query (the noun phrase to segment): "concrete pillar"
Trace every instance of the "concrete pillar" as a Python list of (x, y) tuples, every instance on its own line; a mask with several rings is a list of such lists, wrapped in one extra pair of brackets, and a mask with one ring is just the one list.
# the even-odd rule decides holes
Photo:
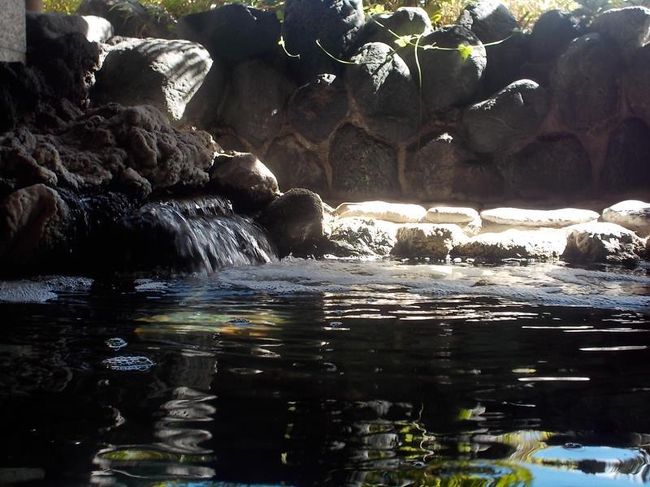
[(1, 0), (3, 5), (0, 9), (0, 62), (25, 62), (26, 40), (25, 13), (25, 4), (24, 0)]

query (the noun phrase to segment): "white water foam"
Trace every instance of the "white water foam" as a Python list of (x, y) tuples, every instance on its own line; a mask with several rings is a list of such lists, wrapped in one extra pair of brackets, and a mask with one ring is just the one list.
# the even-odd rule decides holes
[(57, 276), (55, 277), (47, 277), (31, 280), (0, 281), (0, 302), (25, 303), (43, 303), (57, 298), (58, 293), (67, 291), (88, 290), (92, 283), (92, 279), (77, 277), (69, 277)]

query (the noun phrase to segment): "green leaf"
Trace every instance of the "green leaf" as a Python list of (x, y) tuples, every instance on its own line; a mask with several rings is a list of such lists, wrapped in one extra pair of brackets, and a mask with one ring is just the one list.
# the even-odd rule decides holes
[(398, 46), (403, 48), (407, 46), (412, 40), (414, 36), (412, 35), (404, 35), (406, 36), (401, 36), (397, 37), (394, 41)]
[(472, 55), (473, 51), (473, 46), (465, 44), (459, 44), (458, 46), (458, 50), (461, 57), (464, 61), (466, 60)]

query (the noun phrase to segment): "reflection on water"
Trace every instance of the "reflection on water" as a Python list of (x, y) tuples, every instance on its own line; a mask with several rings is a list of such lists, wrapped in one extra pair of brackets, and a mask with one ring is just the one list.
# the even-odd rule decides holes
[[(0, 451), (0, 484), (44, 485), (153, 486), (329, 485), (336, 486), (593, 486), (650, 484), (650, 387), (647, 382), (649, 314), (645, 308), (629, 308), (633, 296), (641, 303), (643, 276), (618, 277), (629, 285), (620, 310), (522, 303), (520, 288), (512, 300), (495, 293), (426, 293), (421, 269), (410, 266), (415, 277), (399, 286), (386, 276), (410, 271), (379, 269), (376, 282), (350, 280), (345, 289), (333, 290), (336, 275), (311, 274), (312, 292), (282, 293), (277, 288), (296, 285), (296, 273), (271, 276), (271, 269), (229, 271), (218, 277), (142, 283), (132, 292), (69, 290), (49, 304), (1, 304), (4, 332), (0, 344), (0, 412), (4, 418)], [(586, 296), (590, 275), (575, 291)], [(260, 290), (258, 272), (272, 289)], [(346, 274), (362, 274), (356, 266)]]

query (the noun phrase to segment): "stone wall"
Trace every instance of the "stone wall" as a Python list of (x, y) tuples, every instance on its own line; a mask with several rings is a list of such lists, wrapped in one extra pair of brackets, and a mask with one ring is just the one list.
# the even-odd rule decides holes
[(3, 0), (2, 13), (0, 17), (0, 62), (25, 62), (26, 43), (25, 24), (25, 7), (24, 0)]

